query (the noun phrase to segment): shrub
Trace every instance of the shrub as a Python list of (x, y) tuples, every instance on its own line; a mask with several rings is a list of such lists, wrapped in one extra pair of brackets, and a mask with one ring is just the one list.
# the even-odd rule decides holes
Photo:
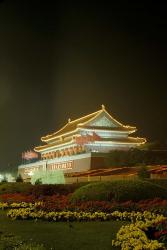
[(19, 174), (16, 179), (16, 182), (23, 182), (23, 179), (21, 175)]
[(159, 186), (146, 181), (136, 180), (116, 180), (118, 181), (104, 182), (92, 183), (82, 187), (76, 190), (71, 196), (70, 200), (73, 204), (74, 203), (82, 201), (94, 200), (109, 201), (113, 200), (118, 201), (125, 201), (129, 200), (136, 201), (147, 199), (156, 198), (156, 197), (163, 198), (167, 198), (167, 190)]
[(39, 185), (43, 183), (42, 182), (41, 178), (40, 178), (35, 181), (35, 185)]
[(8, 181), (7, 182), (7, 177), (5, 175), (4, 177), (1, 181), (1, 183), (7, 183)]
[(15, 182), (17, 183), (2, 183), (0, 186), (0, 194), (9, 193), (27, 193), (31, 186), (31, 184), (27, 183), (21, 183), (17, 182), (19, 183)]
[(153, 183), (151, 184), (156, 184), (167, 189), (167, 179), (149, 179), (149, 182)]
[(66, 195), (70, 193), (72, 193), (78, 188), (84, 185), (87, 185), (84, 183), (78, 183), (74, 184), (48, 184), (36, 185), (32, 185), (28, 192), (28, 194), (29, 194), (33, 195), (37, 197), (46, 196), (50, 196), (59, 194), (62, 195)]
[(143, 165), (144, 166), (139, 167), (138, 173), (138, 177), (141, 179), (151, 178), (150, 177), (150, 172), (148, 170), (147, 166)]
[(1, 183), (0, 186), (0, 194), (5, 194), (5, 193), (9, 194), (14, 193), (20, 193), (28, 195), (33, 195), (37, 197), (48, 195), (52, 195), (59, 194), (65, 195), (73, 192), (78, 188), (82, 186), (88, 184), (86, 183), (65, 184), (55, 184), (57, 185), (49, 184), (44, 184), (32, 185), (29, 183), (25, 183), (18, 182), (14, 183)]

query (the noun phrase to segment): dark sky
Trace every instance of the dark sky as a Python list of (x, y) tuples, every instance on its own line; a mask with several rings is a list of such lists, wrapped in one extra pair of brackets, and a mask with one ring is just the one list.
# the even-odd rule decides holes
[(78, 3), (70, 1), (10, 0), (0, 1), (0, 112), (1, 116), (0, 123), (0, 135), (1, 139), (0, 148), (0, 169), (16, 168), (21, 159), (21, 152), (31, 149), (40, 144), (40, 137), (59, 129), (69, 118), (73, 119), (89, 113), (97, 111), (103, 102), (108, 110), (117, 119), (125, 124), (134, 125), (139, 129), (137, 135), (145, 137), (150, 141), (161, 140), (167, 140), (167, 120), (166, 116), (167, 98), (167, 74), (166, 70), (167, 46), (167, 5), (160, 1), (156, 4), (148, 0), (146, 5), (139, 1), (131, 4), (126, 1), (110, 1), (115, 3), (109, 4), (105, 1), (77, 1)]

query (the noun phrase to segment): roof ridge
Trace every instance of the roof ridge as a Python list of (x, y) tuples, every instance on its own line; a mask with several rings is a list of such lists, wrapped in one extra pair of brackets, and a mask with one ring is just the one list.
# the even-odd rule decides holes
[(65, 128), (68, 124), (67, 122), (62, 128), (57, 131), (42, 137), (41, 136), (41, 141), (45, 141), (46, 139), (45, 138), (49, 137), (59, 132)]
[(57, 131), (42, 137), (41, 136), (41, 140), (45, 142), (49, 137), (56, 136), (56, 134), (57, 134), (63, 130), (63, 129), (69, 125), (74, 123), (85, 118), (88, 118), (94, 115), (94, 116), (98, 115), (98, 113), (102, 112), (102, 109), (101, 109), (97, 111), (84, 116), (71, 121), (69, 121), (61, 128)]
[(89, 114), (76, 119), (69, 122), (69, 123), (73, 123), (84, 118), (88, 118), (90, 116), (95, 115), (101, 112), (103, 110), (99, 110), (95, 112)]

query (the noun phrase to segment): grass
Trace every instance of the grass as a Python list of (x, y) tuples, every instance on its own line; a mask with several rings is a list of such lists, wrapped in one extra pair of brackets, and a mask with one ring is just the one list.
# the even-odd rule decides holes
[(112, 247), (112, 239), (114, 239), (117, 232), (122, 225), (127, 223), (125, 222), (116, 221), (98, 222), (72, 222), (71, 224), (63, 222), (57, 222), (35, 221), (25, 221), (17, 220), (13, 221), (6, 216), (6, 212), (0, 210), (0, 219), (1, 231), (7, 233), (11, 233), (22, 237), (22, 239), (27, 240), (31, 242), (43, 244), (47, 250), (51, 249), (56, 250), (92, 250), (115, 250), (120, 248)]

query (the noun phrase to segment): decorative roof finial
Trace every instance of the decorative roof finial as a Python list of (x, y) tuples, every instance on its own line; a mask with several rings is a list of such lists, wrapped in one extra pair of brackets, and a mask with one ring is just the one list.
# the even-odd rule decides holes
[(103, 111), (104, 109), (105, 111), (105, 105), (103, 104), (101, 106)]
[(68, 123), (72, 122), (71, 121), (70, 117), (68, 120)]

